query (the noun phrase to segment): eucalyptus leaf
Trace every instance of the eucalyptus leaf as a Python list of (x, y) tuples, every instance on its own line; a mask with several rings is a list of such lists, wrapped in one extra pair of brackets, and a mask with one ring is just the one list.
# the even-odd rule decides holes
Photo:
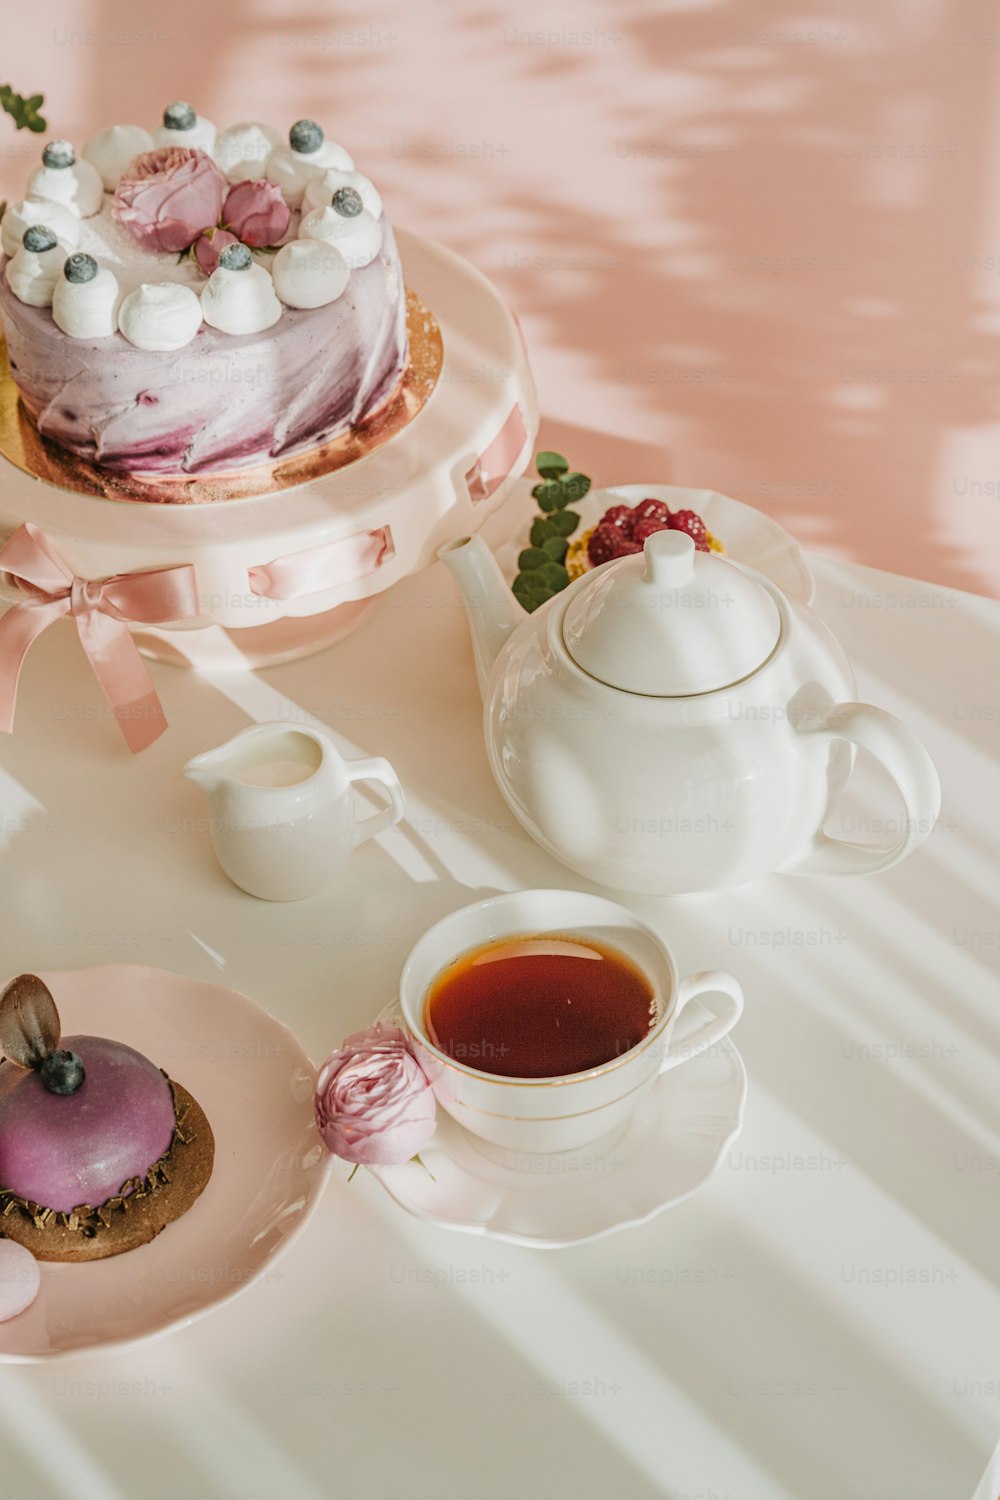
[(530, 594), (523, 597), (521, 601), (528, 613), (532, 613), (554, 595), (555, 591), (551, 589), (542, 587), (531, 590)]
[(564, 475), (560, 482), (563, 490), (567, 496), (567, 503), (576, 502), (583, 498), (591, 487), (591, 481), (589, 477), (579, 472), (574, 471)]
[(576, 512), (564, 509), (555, 513), (544, 523), (551, 528), (551, 532), (560, 537), (567, 537), (573, 534), (579, 525), (580, 517)]
[(531, 547), (520, 552), (518, 559), (518, 569), (523, 573), (533, 571), (546, 565), (550, 560), (549, 554), (543, 549)]
[(558, 592), (565, 588), (569, 582), (568, 572), (563, 566), (549, 560), (545, 566), (534, 571), (540, 583), (554, 592)]
[(552, 537), (547, 540), (543, 549), (552, 561), (562, 564), (567, 554), (569, 544), (566, 539), (559, 537)]
[(543, 512), (552, 512), (568, 502), (563, 497), (562, 485), (557, 481), (548, 480), (534, 487), (531, 492)]
[(47, 127), (46, 120), (37, 113), (43, 101), (43, 95), (37, 94), (26, 99), (7, 85), (0, 85), (0, 107), (12, 117), (18, 130), (25, 128), (36, 133), (44, 131)]
[(561, 454), (551, 451), (542, 451), (536, 455), (536, 469), (543, 478), (548, 480), (557, 479), (568, 470), (569, 466), (567, 459)]
[(532, 524), (530, 534), (530, 540), (532, 548), (541, 548), (547, 540), (554, 536), (562, 534), (557, 524), (564, 512), (560, 512), (548, 517), (537, 517)]

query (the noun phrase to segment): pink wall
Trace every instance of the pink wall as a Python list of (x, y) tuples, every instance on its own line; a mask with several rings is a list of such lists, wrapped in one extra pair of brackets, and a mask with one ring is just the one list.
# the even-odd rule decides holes
[[(221, 124), (255, 115), (281, 122), (316, 115), (381, 186), (391, 217), (466, 254), (501, 286), (525, 327), (547, 419), (541, 436), (604, 481), (653, 479), (718, 488), (774, 513), (815, 550), (988, 593), (1000, 593), (1000, 164), (997, 160), (1000, 12), (987, 0), (880, 0), (637, 3), (633, 0), (541, 0), (504, 7), (477, 0), (394, 0), (379, 7), (284, 0), (43, 0), (22, 6), (4, 41), (3, 82), (46, 94), (51, 129), (78, 139), (110, 121), (152, 122), (165, 101), (183, 96)], [(38, 141), (2, 132), (2, 187), (16, 196)]]

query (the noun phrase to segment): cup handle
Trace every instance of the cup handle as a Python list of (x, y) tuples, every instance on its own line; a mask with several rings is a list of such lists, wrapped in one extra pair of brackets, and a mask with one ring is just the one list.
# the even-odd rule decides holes
[(681, 982), (677, 996), (675, 1022), (689, 1002), (702, 994), (719, 993), (726, 997), (727, 1002), (722, 1011), (703, 1024), (697, 1031), (677, 1043), (672, 1038), (665, 1053), (660, 1072), (665, 1071), (702, 1053), (726, 1036), (740, 1018), (744, 1007), (743, 988), (734, 977), (723, 971), (712, 970), (697, 973)]
[(818, 735), (832, 741), (845, 740), (872, 753), (888, 771), (902, 799), (904, 811), (903, 833), (895, 843), (883, 848), (832, 838), (820, 829), (805, 854), (785, 867), (786, 872), (800, 874), (867, 874), (887, 869), (907, 856), (929, 835), (937, 819), (942, 802), (939, 775), (925, 747), (900, 720), (883, 710), (863, 703), (842, 703), (823, 708), (808, 708), (794, 724), (797, 734)]
[(405, 810), (404, 795), (398, 776), (389, 762), (380, 756), (344, 762), (348, 778), (351, 783), (368, 782), (377, 783), (388, 795), (391, 804), (365, 819), (355, 822), (356, 844), (361, 844), (402, 820)]

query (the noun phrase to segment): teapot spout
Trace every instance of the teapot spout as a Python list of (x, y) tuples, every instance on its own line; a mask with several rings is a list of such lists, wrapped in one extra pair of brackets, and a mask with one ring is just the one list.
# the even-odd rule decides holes
[(525, 614), (507, 584), (493, 554), (480, 536), (457, 538), (439, 549), (438, 555), (457, 579), (465, 607), (472, 639), (478, 685), (482, 694), (496, 657), (510, 635), (525, 620)]

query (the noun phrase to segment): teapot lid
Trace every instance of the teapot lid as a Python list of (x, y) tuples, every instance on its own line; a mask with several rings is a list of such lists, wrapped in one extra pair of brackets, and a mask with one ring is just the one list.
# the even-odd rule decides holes
[(648, 537), (642, 554), (627, 556), (600, 568), (577, 589), (563, 614), (563, 642), (573, 661), (589, 675), (614, 688), (646, 696), (679, 697), (710, 692), (736, 683), (757, 669), (775, 649), (781, 631), (781, 616), (772, 596), (754, 576), (713, 553), (697, 552), (691, 536), (666, 528)]

